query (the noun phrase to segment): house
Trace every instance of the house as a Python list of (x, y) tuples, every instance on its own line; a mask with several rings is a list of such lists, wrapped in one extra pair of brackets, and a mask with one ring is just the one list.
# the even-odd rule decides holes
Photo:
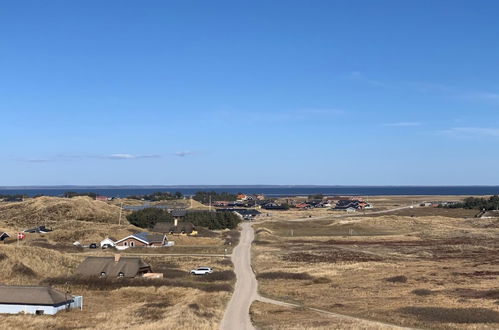
[(83, 298), (80, 296), (73, 296), (67, 293), (64, 293), (51, 287), (45, 286), (14, 286), (0, 285), (0, 313), (11, 314), (18, 314), (20, 313), (42, 315), (43, 314), (53, 315), (62, 310), (73, 308), (82, 308)]
[(120, 247), (157, 247), (166, 246), (168, 243), (166, 235), (160, 235), (152, 234), (145, 232), (138, 232), (140, 233), (133, 234), (119, 240), (115, 242), (115, 246)]
[(228, 206), (230, 202), (228, 201), (217, 201), (212, 204), (216, 207), (224, 207)]
[(247, 199), (247, 195), (243, 194), (238, 194), (236, 197), (237, 200), (243, 201)]
[(112, 238), (113, 237), (109, 237), (107, 238), (106, 238), (100, 242), (100, 246), (102, 247), (106, 245), (108, 246), (106, 247), (114, 247), (115, 245), (116, 239)]
[(173, 217), (175, 219), (180, 220), (186, 217), (187, 213), (187, 210), (185, 209), (172, 209), (170, 213)]
[(11, 237), (8, 233), (4, 232), (0, 232), (0, 241), (4, 241), (8, 238)]
[(118, 253), (113, 257), (96, 257), (94, 256), (88, 257), (77, 267), (75, 274), (81, 276), (87, 277), (91, 276), (110, 277), (124, 277), (131, 278), (143, 276), (145, 273), (152, 273), (151, 266), (138, 257), (122, 257)]
[(262, 204), (262, 208), (268, 210), (287, 210), (290, 208), (286, 205), (282, 205), (272, 202), (268, 203), (267, 203), (263, 205)]
[(261, 214), (262, 213), (255, 209), (249, 209), (231, 208), (227, 208), (223, 209), (217, 209), (217, 212), (232, 212), (239, 216), (240, 217), (247, 220), (251, 219), (256, 216)]
[(169, 222), (159, 222), (154, 225), (153, 231), (165, 234), (180, 235), (197, 235), (198, 233), (195, 227), (192, 223), (188, 222), (180, 222), (180, 225), (176, 218), (173, 223)]
[(335, 209), (342, 210), (346, 210), (350, 208), (357, 210), (367, 209), (372, 207), (369, 203), (365, 202), (360, 199), (343, 199), (338, 201), (336, 204)]
[(307, 203), (299, 203), (295, 205), (296, 208), (301, 209), (308, 209), (312, 208), (312, 205), (311, 205)]
[(24, 232), (29, 233), (47, 233), (53, 231), (52, 229), (47, 228), (43, 225), (35, 228), (25, 230)]

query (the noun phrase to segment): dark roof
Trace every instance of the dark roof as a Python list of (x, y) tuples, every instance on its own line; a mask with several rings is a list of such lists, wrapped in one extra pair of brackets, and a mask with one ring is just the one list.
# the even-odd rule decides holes
[(19, 304), (42, 305), (51, 305), (51, 306), (64, 304), (68, 301), (72, 300), (72, 296), (68, 295), (66, 300), (66, 294), (50, 287), (42, 286), (0, 286), (0, 304)]
[(261, 214), (261, 212), (255, 209), (250, 209), (232, 208), (225, 208), (221, 209), (217, 209), (217, 212), (234, 212), (238, 213), (243, 216), (246, 215), (250, 215), (255, 216)]
[(9, 237), (11, 237), (8, 233), (4, 232), (0, 232), (0, 240), (3, 240)]
[(134, 277), (141, 273), (150, 272), (151, 270), (150, 265), (145, 262), (140, 258), (134, 257), (121, 257), (117, 263), (114, 257), (87, 257), (78, 267), (76, 271), (76, 275), (87, 276), (100, 276), (104, 272), (107, 276), (114, 277), (118, 277), (119, 273), (123, 273), (125, 277)]
[(195, 227), (192, 223), (188, 222), (180, 222), (176, 227), (173, 223), (169, 222), (159, 222), (154, 225), (153, 231), (157, 232), (166, 233), (184, 233), (188, 234), (192, 233), (195, 229)]
[(171, 211), (171, 215), (174, 217), (185, 217), (187, 214), (187, 210), (183, 209), (175, 209)]
[(149, 243), (162, 242), (163, 242), (164, 236), (165, 235), (152, 234), (145, 232), (141, 232), (131, 235), (141, 240)]

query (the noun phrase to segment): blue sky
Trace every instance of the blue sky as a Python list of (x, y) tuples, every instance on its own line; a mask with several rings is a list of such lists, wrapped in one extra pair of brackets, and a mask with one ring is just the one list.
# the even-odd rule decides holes
[(0, 185), (101, 184), (248, 184), (435, 185), (499, 184), (499, 26), (497, 1), (173, 1), (20, 1), (3, 1), (0, 7), (0, 174)]

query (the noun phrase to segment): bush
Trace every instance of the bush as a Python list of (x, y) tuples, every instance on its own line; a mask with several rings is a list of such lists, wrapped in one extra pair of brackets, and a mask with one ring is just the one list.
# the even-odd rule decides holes
[(188, 212), (186, 216), (184, 221), (193, 223), (196, 227), (198, 226), (205, 227), (211, 230), (224, 229), (232, 229), (236, 228), (241, 221), (239, 217), (231, 212), (214, 212), (203, 211), (199, 212)]
[(194, 278), (200, 281), (212, 282), (217, 281), (231, 281), (235, 279), (236, 278), (235, 273), (231, 270), (226, 270), (222, 271), (214, 271), (213, 273), (201, 276), (195, 276)]
[(426, 289), (416, 289), (411, 292), (411, 293), (415, 294), (419, 296), (427, 296), (432, 294), (433, 292), (433, 291)]
[(314, 279), (312, 276), (307, 273), (295, 273), (278, 271), (276, 272), (267, 272), (258, 274), (257, 277), (259, 279), (268, 279), (273, 280), (278, 279), (299, 280), (310, 280)]
[(208, 204), (211, 200), (212, 203), (216, 201), (235, 201), (238, 197), (234, 194), (229, 193), (225, 192), (218, 193), (214, 191), (207, 192), (205, 191), (199, 191), (195, 193), (195, 194), (192, 198), (197, 201), (204, 204)]
[(394, 283), (406, 283), (408, 279), (407, 278), (406, 276), (402, 275), (398, 276), (396, 276), (388, 278), (385, 278), (385, 282), (386, 281)]
[(169, 212), (163, 209), (155, 208), (146, 208), (141, 210), (135, 211), (127, 216), (127, 220), (132, 224), (138, 227), (143, 228), (153, 228), (157, 222), (173, 222), (173, 218)]
[(224, 291), (231, 292), (233, 288), (230, 284), (221, 283), (219, 284), (203, 282), (195, 280), (190, 281), (185, 278), (179, 280), (167, 278), (158, 279), (140, 278), (112, 278), (106, 277), (102, 278), (97, 276), (91, 277), (86, 277), (72, 276), (70, 277), (57, 277), (44, 279), (40, 284), (49, 285), (64, 285), (67, 283), (72, 286), (74, 286), (89, 290), (104, 291), (109, 291), (125, 287), (158, 287), (165, 286), (176, 287), (193, 288), (208, 292), (215, 292)]
[(405, 307), (398, 310), (405, 314), (410, 314), (415, 316), (419, 319), (432, 322), (453, 323), (499, 323), (499, 312), (483, 308), (453, 308), (431, 307)]
[(12, 271), (11, 273), (13, 276), (18, 275), (20, 275), (30, 277), (36, 277), (37, 275), (32, 269), (25, 265), (21, 263), (17, 264), (16, 264), (12, 267)]
[(331, 283), (331, 280), (329, 278), (323, 277), (318, 277), (320, 278), (315, 278), (313, 281), (314, 284), (324, 284)]

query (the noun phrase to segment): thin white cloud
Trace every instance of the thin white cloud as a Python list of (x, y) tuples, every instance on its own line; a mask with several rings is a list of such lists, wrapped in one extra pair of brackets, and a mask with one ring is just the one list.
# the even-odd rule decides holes
[(372, 79), (359, 71), (353, 71), (346, 75), (347, 79), (360, 82), (368, 85), (388, 89), (403, 90), (412, 92), (429, 94), (430, 93), (439, 94), (450, 97), (460, 99), (466, 99), (478, 102), (485, 102), (499, 105), (499, 93), (497, 92), (471, 90), (469, 89), (459, 88), (439, 83), (423, 81), (391, 81), (389, 82)]
[(130, 154), (112, 154), (107, 156), (104, 158), (115, 159), (133, 159), (138, 158), (134, 155)]
[(344, 110), (333, 108), (304, 108), (302, 109), (298, 109), (286, 111), (274, 111), (270, 112), (256, 111), (248, 111), (236, 110), (228, 111), (224, 110), (215, 112), (216, 117), (218, 117), (224, 120), (234, 120), (252, 123), (259, 122), (257, 123), (280, 122), (305, 121), (309, 120), (316, 121), (318, 117), (337, 116), (345, 113)]
[(383, 126), (390, 127), (410, 127), (419, 126), (422, 124), (418, 122), (395, 122), (393, 123), (387, 123), (383, 124)]
[(489, 92), (474, 92), (470, 93), (466, 93), (465, 96), (466, 98), (486, 102), (491, 102), (497, 104), (499, 104), (499, 93)]
[(367, 77), (362, 73), (358, 71), (352, 71), (354, 72), (350, 72), (347, 76), (348, 79), (365, 83), (378, 87), (389, 87), (389, 85), (385, 83), (378, 80), (371, 79)]
[(447, 135), (458, 136), (478, 136), (495, 137), (499, 137), (499, 128), (495, 128), (473, 127), (454, 127), (449, 129), (440, 131), (439, 132)]
[(193, 154), (193, 152), (189, 151), (177, 151), (179, 152), (175, 152), (174, 155), (180, 157), (185, 157)]
[(50, 159), (42, 158), (33, 158), (31, 159), (26, 159), (21, 161), (23, 161), (31, 163), (44, 163), (52, 161)]
[(135, 159), (154, 158), (159, 158), (162, 156), (158, 155), (137, 155), (125, 153), (117, 153), (115, 154), (111, 154), (103, 157), (103, 158), (119, 160), (128, 160)]

